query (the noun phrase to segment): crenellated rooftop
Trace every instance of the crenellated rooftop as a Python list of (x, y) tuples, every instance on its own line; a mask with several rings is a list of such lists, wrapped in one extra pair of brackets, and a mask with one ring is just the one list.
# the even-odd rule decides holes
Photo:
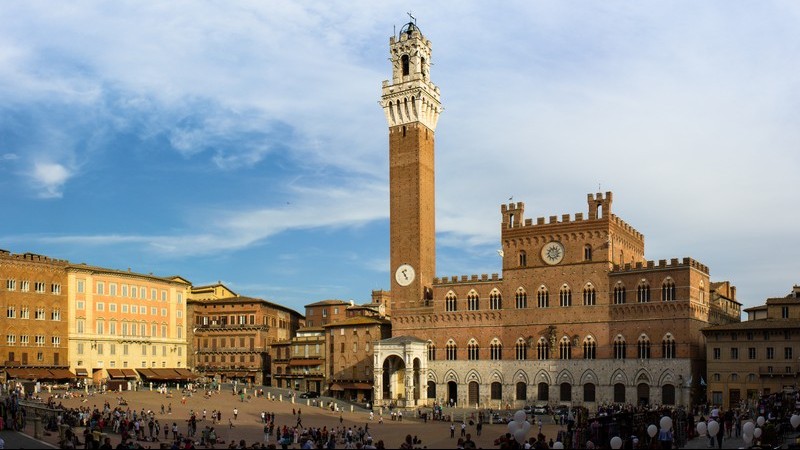
[(709, 270), (707, 266), (689, 257), (684, 257), (683, 259), (673, 258), (668, 261), (666, 259), (662, 259), (657, 262), (650, 260), (643, 262), (637, 262), (634, 264), (627, 263), (621, 266), (615, 264), (611, 275), (615, 274), (629, 272), (633, 272), (649, 270), (672, 269), (689, 267), (700, 271), (706, 274), (709, 274)]
[(0, 256), (18, 260), (21, 260), (37, 262), (55, 263), (68, 264), (70, 261), (61, 259), (51, 258), (47, 256), (31, 253), (30, 252), (21, 254), (14, 254), (7, 250), (0, 249)]
[(434, 278), (433, 285), (457, 284), (470, 284), (478, 282), (496, 282), (501, 280), (499, 274), (494, 273), (492, 274), (481, 274), (465, 275), (448, 277)]

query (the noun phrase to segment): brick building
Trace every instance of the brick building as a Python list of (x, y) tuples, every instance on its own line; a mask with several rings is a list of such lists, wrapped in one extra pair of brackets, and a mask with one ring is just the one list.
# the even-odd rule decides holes
[(5, 338), (0, 338), (0, 354), (2, 358), (2, 375), (4, 379), (47, 381), (70, 380), (76, 376), (69, 371), (68, 338), (68, 307), (66, 291), (68, 262), (31, 253), (13, 254), (5, 250), (0, 250), (0, 307), (4, 312), (4, 319), (0, 321), (0, 329)]
[(791, 294), (781, 298), (769, 298), (764, 305), (746, 309), (747, 321), (709, 327), (702, 329), (707, 341), (706, 355), (707, 365), (707, 397), (710, 402), (725, 409), (739, 407), (741, 402), (748, 402), (752, 407), (760, 396), (783, 391), (795, 392), (800, 374), (800, 299), (800, 286), (794, 286)]
[(195, 289), (188, 303), (192, 328), (190, 337), (193, 367), (202, 375), (224, 381), (237, 380), (272, 386), (272, 376), (270, 347), (275, 343), (289, 339), (302, 324), (303, 316), (291, 309), (262, 299), (238, 296), (216, 298), (218, 294), (226, 295), (233, 292), (217, 284), (217, 288), (205, 286), (197, 289), (199, 299), (194, 298)]
[(604, 402), (674, 404), (688, 405), (692, 402), (690, 380), (699, 380), (704, 367), (705, 351), (701, 327), (739, 321), (740, 306), (732, 292), (714, 291), (708, 267), (690, 258), (650, 261), (645, 258), (644, 235), (612, 213), (612, 193), (587, 195), (588, 212), (526, 219), (524, 202), (510, 203), (500, 207), (500, 244), (502, 248), (502, 273), (437, 277), (435, 266), (434, 133), (440, 111), (439, 90), (430, 80), (431, 44), (411, 22), (389, 41), (393, 81), (384, 81), (381, 101), (389, 126), (391, 295), (390, 306), (393, 338), (380, 344), (374, 371), (376, 403), (394, 401), (410, 406), (444, 400), (462, 405), (515, 406), (530, 403), (598, 404)]

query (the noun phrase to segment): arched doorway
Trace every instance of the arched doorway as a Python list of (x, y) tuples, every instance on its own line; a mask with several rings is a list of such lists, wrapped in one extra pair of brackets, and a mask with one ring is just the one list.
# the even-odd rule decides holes
[(404, 361), (396, 355), (392, 355), (385, 359), (383, 365), (383, 378), (382, 383), (384, 399), (396, 399), (401, 400), (405, 399), (405, 375), (406, 369)]
[(433, 380), (429, 380), (427, 384), (427, 398), (431, 399), (435, 399), (436, 397), (436, 384)]
[(560, 384), (560, 401), (564, 402), (568, 402), (572, 400), (572, 387), (570, 383), (565, 382)]
[(639, 405), (648, 405), (650, 402), (650, 386), (646, 383), (641, 383), (637, 385), (637, 397)]
[(540, 382), (539, 384), (538, 382), (538, 388), (537, 397), (539, 401), (549, 401), (549, 386), (548, 384), (544, 382)]
[(667, 385), (662, 386), (662, 399), (661, 403), (665, 405), (675, 405), (675, 386), (670, 384), (665, 384)]
[(621, 383), (616, 383), (614, 386), (614, 403), (625, 403), (626, 401), (625, 389), (625, 385)]
[(448, 381), (448, 403), (452, 405), (456, 405), (458, 400), (458, 394), (457, 383), (454, 381)]
[(468, 386), (468, 402), (470, 406), (473, 405), (478, 404), (479, 400), (479, 383), (476, 381), (471, 381)]

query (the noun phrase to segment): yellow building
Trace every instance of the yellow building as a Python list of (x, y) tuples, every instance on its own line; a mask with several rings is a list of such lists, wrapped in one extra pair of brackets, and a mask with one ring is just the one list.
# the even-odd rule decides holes
[(96, 384), (118, 379), (131, 381), (136, 378), (157, 382), (187, 378), (186, 300), (190, 290), (190, 283), (179, 277), (166, 278), (81, 264), (67, 266), (69, 334), (69, 355), (70, 369), (80, 378)]

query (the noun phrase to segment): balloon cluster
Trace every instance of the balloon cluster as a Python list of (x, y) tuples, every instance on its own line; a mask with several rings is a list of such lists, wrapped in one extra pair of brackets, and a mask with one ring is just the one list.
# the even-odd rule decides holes
[(508, 423), (508, 429), (511, 434), (518, 443), (521, 444), (526, 440), (528, 433), (532, 425), (527, 420), (527, 413), (523, 410), (519, 410), (513, 415), (513, 420)]

